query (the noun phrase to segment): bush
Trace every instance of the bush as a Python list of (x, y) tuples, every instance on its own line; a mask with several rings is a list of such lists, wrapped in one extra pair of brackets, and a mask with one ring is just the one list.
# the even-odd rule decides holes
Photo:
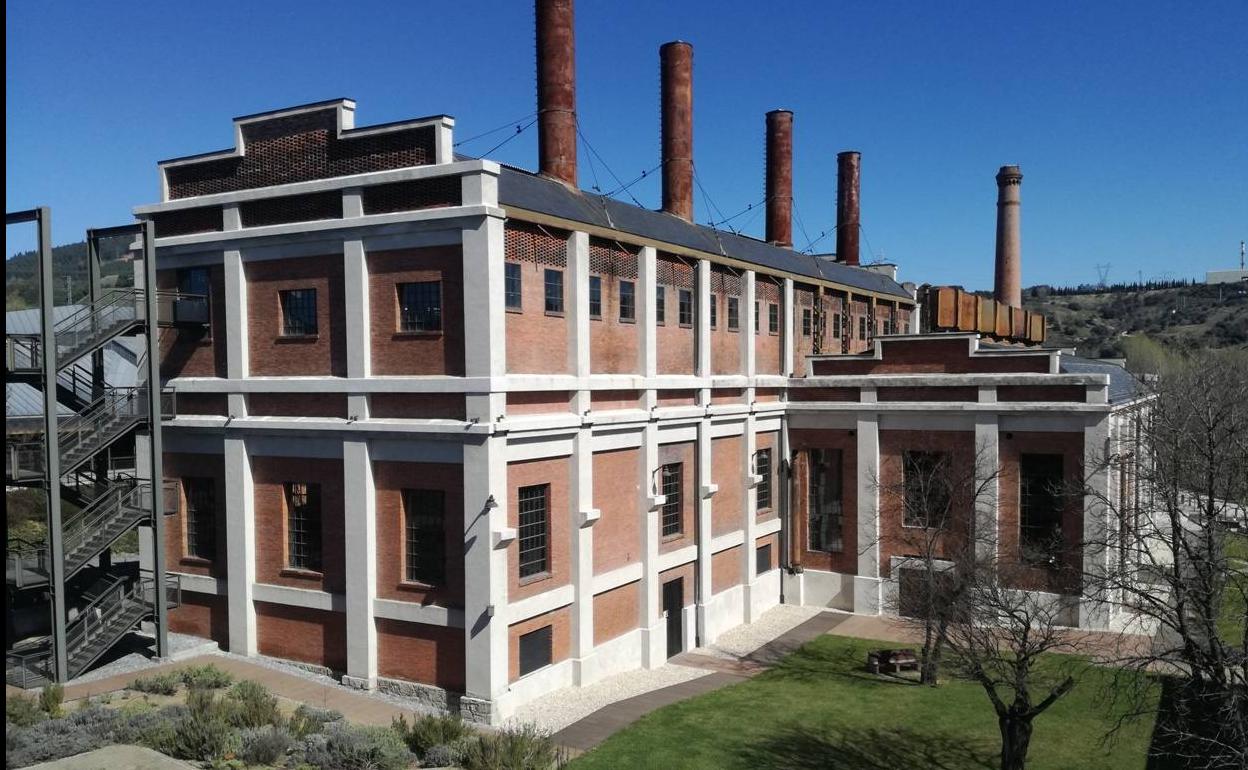
[(64, 689), (63, 685), (56, 683), (52, 683), (45, 686), (40, 693), (39, 698), (39, 708), (51, 718), (57, 718), (64, 715), (63, 703), (64, 701)]
[(452, 743), (433, 746), (426, 751), (421, 760), (422, 766), (433, 768), (440, 767), (451, 767), (461, 765), (469, 744), (477, 741), (477, 736), (474, 732), (459, 739)]
[(472, 732), (458, 715), (417, 715), (410, 726), (403, 715), (393, 721), (392, 727), (402, 738), (412, 752), (423, 758), (426, 752), (433, 747), (452, 743)]
[(566, 761), (563, 751), (555, 744), (549, 733), (529, 724), (506, 728), (497, 733), (480, 735), (477, 739), (466, 744), (459, 763), (467, 770), (549, 770), (562, 767)]
[(47, 714), (40, 709), (39, 704), (35, 697), (18, 693), (6, 697), (6, 721), (17, 727), (28, 727), (47, 719)]
[(182, 716), (174, 722), (172, 740), (167, 749), (158, 749), (179, 758), (209, 762), (226, 757), (224, 756), (237, 746), (233, 729), (226, 717), (231, 710), (218, 701), (211, 690), (196, 688), (188, 693), (186, 709)]
[(300, 740), (310, 735), (321, 732), (326, 724), (340, 721), (344, 718), (340, 712), (328, 709), (322, 709), (304, 704), (299, 706), (291, 716), (288, 725), (288, 730), (292, 736)]
[(97, 749), (115, 742), (114, 736), (119, 719), (118, 715), (111, 710), (96, 707), (80, 710), (62, 718), (45, 720), (29, 727), (6, 730), (6, 766), (11, 767), (21, 767), (51, 761)]
[(263, 686), (253, 681), (244, 680), (239, 682), (230, 689), (228, 696), (230, 702), (227, 707), (229, 713), (227, 717), (230, 723), (237, 727), (250, 728), (281, 724), (283, 722), (276, 698)]
[(177, 731), (177, 722), (188, 713), (184, 706), (173, 706), (162, 709), (149, 708), (128, 713), (127, 706), (118, 710), (120, 720), (115, 732), (116, 742), (141, 745), (168, 754), (173, 754)]
[(220, 689), (230, 686), (233, 681), (232, 676), (227, 672), (221, 670), (211, 664), (186, 668), (179, 672), (180, 681), (189, 688), (197, 688)]
[(294, 739), (285, 728), (268, 725), (263, 727), (243, 729), (239, 736), (240, 747), (237, 755), (249, 765), (273, 765), (285, 756), (294, 744)]
[(179, 675), (175, 672), (168, 672), (137, 678), (128, 685), (129, 689), (148, 694), (174, 695), (181, 680)]
[(304, 760), (307, 764), (326, 770), (401, 770), (411, 764), (412, 756), (406, 745), (397, 733), (389, 728), (369, 726), (357, 726), (339, 722), (328, 725), (324, 732), (312, 735), (305, 739), (303, 747)]

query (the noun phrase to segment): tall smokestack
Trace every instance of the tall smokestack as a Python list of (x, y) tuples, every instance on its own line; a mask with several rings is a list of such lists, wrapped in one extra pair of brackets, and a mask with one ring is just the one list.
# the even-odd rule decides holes
[(837, 260), (845, 264), (856, 266), (860, 264), (860, 153), (855, 150), (838, 153), (837, 213), (836, 252)]
[(540, 173), (573, 187), (577, 187), (577, 146), (573, 0), (536, 0), (537, 81)]
[(792, 130), (793, 112), (786, 110), (774, 110), (766, 114), (766, 239), (769, 243), (792, 248)]
[(1021, 296), (1021, 238), (1020, 231), (1021, 209), (1021, 182), (1023, 177), (1018, 166), (1002, 166), (996, 176), (998, 191), (994, 298), (997, 302), (1016, 307), (1022, 307)]
[(693, 219), (692, 110), (692, 45), (681, 40), (663, 44), (660, 49), (661, 77), (662, 210), (688, 221)]

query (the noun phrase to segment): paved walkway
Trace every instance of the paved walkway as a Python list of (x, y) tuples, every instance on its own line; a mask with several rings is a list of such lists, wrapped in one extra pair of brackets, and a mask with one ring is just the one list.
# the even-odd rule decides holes
[(126, 768), (130, 770), (189, 770), (195, 766), (175, 759), (143, 747), (127, 745), (113, 745), (70, 757), (46, 763), (29, 766), (26, 770), (99, 770), (109, 768)]

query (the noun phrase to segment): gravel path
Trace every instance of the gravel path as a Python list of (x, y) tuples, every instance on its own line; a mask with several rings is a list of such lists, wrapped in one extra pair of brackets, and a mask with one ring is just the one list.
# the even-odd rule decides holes
[(519, 723), (531, 722), (553, 733), (612, 703), (676, 684), (706, 676), (709, 672), (702, 669), (672, 664), (667, 664), (656, 669), (627, 672), (612, 676), (588, 686), (565, 688), (538, 698), (520, 707), (511, 721)]
[(765, 612), (755, 623), (739, 626), (722, 634), (714, 643), (694, 650), (697, 653), (727, 659), (737, 659), (748, 655), (763, 645), (826, 610), (819, 607), (787, 605), (778, 605)]
[[(151, 657), (154, 646), (152, 638), (143, 634), (132, 634), (130, 638), (124, 641), (110, 654), (120, 656), (91, 670), (82, 676), (72, 680), (71, 684), (87, 683), (112, 677), (121, 674), (136, 673), (170, 662)], [(217, 644), (199, 637), (170, 633), (168, 637), (170, 652), (169, 659), (174, 661), (218, 650)]]

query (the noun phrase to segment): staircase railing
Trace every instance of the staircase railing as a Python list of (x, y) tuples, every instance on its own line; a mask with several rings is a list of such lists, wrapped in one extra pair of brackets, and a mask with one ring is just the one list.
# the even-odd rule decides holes
[(147, 417), (147, 387), (128, 387), (111, 389), (85, 409), (83, 413), (60, 421), (58, 425), (58, 443), (63, 462), (68, 470), (94, 452), (94, 447), (105, 442), (115, 434), (129, 428), (130, 424)]
[(8, 538), (6, 554), (6, 579), (9, 584), (17, 588), (23, 588), (29, 585), (40, 585), (46, 582), (48, 576), (47, 549), (45, 544), (32, 542), (21, 538)]
[(61, 320), (54, 327), (57, 349), (57, 365), (59, 369), (77, 360), (102, 342), (114, 336), (122, 330), (144, 320), (145, 313), (144, 292), (141, 288), (111, 289), (93, 303), (85, 305)]
[[(99, 595), (81, 610), (78, 615), (66, 628), (66, 646), (70, 663), (70, 678), (76, 677), (143, 618), (154, 609), (156, 602), (156, 577), (147, 577), (131, 582), (119, 578), (110, 583)], [(166, 605), (172, 607), (180, 603), (180, 579), (176, 576), (166, 576)]]
[[(142, 507), (144, 500), (150, 496), (148, 483), (131, 478), (119, 482), (87, 508), (77, 514), (65, 523), (63, 539), (67, 575), (72, 574), (85, 563), (146, 517), (147, 513)], [(124, 520), (126, 526), (109, 537), (101, 539), (101, 535), (114, 530), (116, 524)]]

